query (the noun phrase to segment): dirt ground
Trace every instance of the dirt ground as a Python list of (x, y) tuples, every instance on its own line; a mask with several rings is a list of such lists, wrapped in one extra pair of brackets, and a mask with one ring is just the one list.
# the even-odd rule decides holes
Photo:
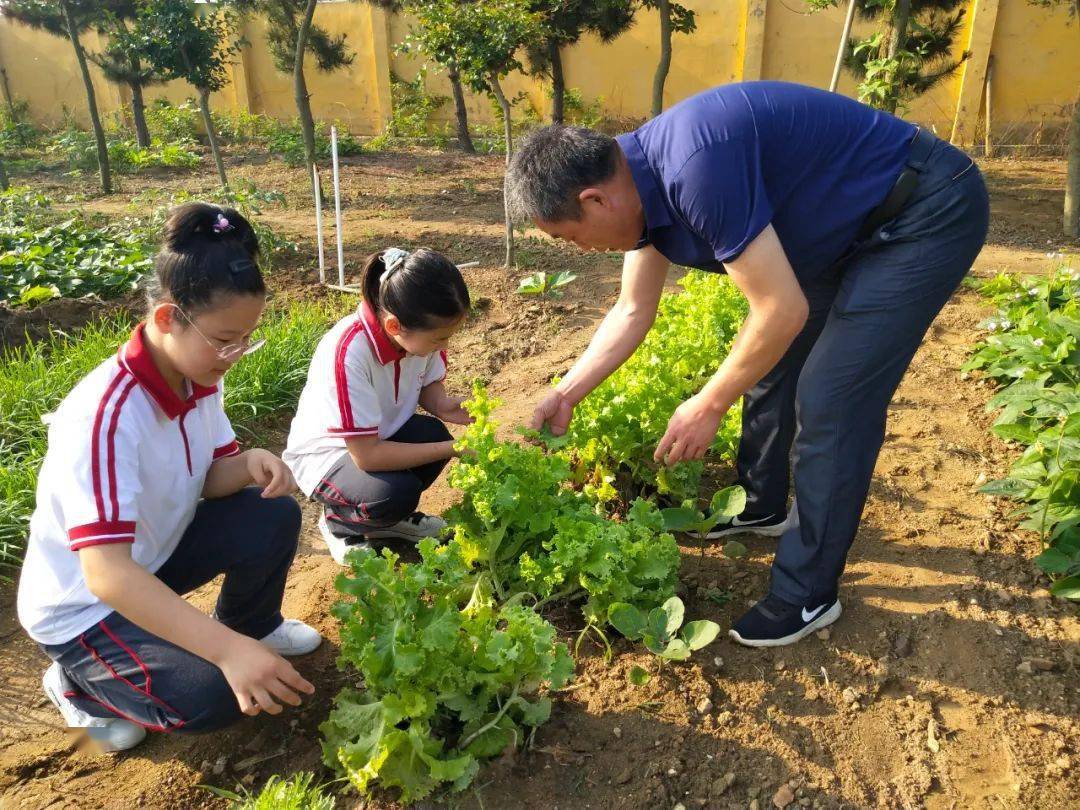
[[(1004, 471), (1014, 452), (988, 434), (987, 390), (958, 373), (986, 310), (973, 292), (961, 289), (937, 319), (891, 407), (887, 440), (841, 590), (845, 613), (837, 624), (793, 647), (775, 651), (748, 650), (721, 639), (684, 665), (670, 666), (644, 688), (629, 687), (626, 673), (635, 663), (656, 670), (650, 657), (622, 642), (609, 666), (596, 648), (583, 647), (575, 684), (557, 698), (551, 721), (538, 732), (532, 749), (484, 769), (472, 790), (449, 801), (461, 808), (744, 808), (801, 807), (1062, 808), (1080, 805), (1080, 623), (1076, 609), (1051, 598), (1032, 560), (1038, 539), (1016, 530), (1003, 508), (974, 489)], [(350, 159), (343, 170), (347, 263), (354, 272), (365, 253), (389, 244), (426, 245), (481, 266), (467, 272), (478, 312), (452, 349), (451, 386), (461, 388), (478, 375), (506, 402), (500, 417), (509, 426), (523, 419), (552, 376), (567, 369), (617, 290), (619, 262), (613, 257), (583, 254), (529, 235), (519, 249), (522, 267), (579, 272), (565, 299), (532, 303), (518, 297), (501, 263), (500, 160), (413, 151)], [(45, 659), (17, 625), (10, 588), (0, 598), (0, 808), (191, 808), (223, 805), (199, 784), (259, 786), (269, 774), (321, 768), (317, 726), (346, 677), (335, 668), (337, 629), (329, 615), (336, 567), (318, 540), (314, 510), (307, 504), (305, 531), (286, 594), (285, 613), (316, 625), (327, 638), (321, 649), (297, 664), (320, 691), (306, 706), (277, 718), (259, 717), (207, 738), (159, 734), (126, 756), (94, 757), (79, 751), (39, 689)], [(1058, 249), (1063, 162), (1051, 160), (992, 161), (984, 167), (992, 188), (992, 234), (974, 272), (1043, 272), (1047, 251)], [(746, 537), (750, 557), (729, 561), (714, 548), (683, 547), (682, 578), (689, 616), (717, 620), (725, 630), (766, 588), (774, 540)], [(275, 163), (233, 158), (232, 174), (287, 193), (287, 207), (266, 209), (267, 219), (302, 247), (270, 280), (278, 298), (314, 297), (312, 216), (305, 175)], [(207, 174), (123, 181), (121, 193), (79, 204), (114, 216), (130, 212), (126, 201), (140, 189), (210, 189)], [(429, 511), (448, 507), (456, 495), (441, 480), (425, 497)], [(48, 194), (71, 193), (71, 183), (43, 175), (31, 179)], [(389, 799), (366, 802), (343, 790), (338, 807), (392, 808)], [(731, 594), (723, 607), (704, 597), (714, 587)], [(210, 586), (192, 597), (203, 608), (213, 603)], [(569, 634), (575, 618), (554, 617)]]

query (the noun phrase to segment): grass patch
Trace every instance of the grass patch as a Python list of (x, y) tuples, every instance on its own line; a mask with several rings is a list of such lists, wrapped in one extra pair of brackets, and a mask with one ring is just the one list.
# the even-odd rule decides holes
[[(134, 322), (130, 318), (119, 316), (90, 323), (74, 336), (56, 332), (48, 338), (0, 353), (0, 579), (21, 562), (30, 516), (34, 507), (37, 472), (47, 448), (47, 429), (41, 418), (54, 410), (77, 382), (111, 354), (126, 340)], [(306, 378), (310, 358), (317, 343), (330, 324), (351, 307), (353, 301), (343, 296), (270, 310), (261, 324), (268, 341), (260, 351), (242, 360), (230, 371), (226, 380), (226, 409), (242, 442), (250, 444), (263, 436), (263, 426), (294, 407)]]

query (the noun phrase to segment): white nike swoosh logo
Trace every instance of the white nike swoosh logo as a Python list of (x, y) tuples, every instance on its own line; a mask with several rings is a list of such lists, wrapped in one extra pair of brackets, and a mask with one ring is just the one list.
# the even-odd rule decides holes
[(801, 615), (803, 621), (807, 623), (810, 622), (828, 606), (824, 604), (810, 612), (807, 611), (805, 607), (802, 608)]
[(730, 526), (735, 527), (750, 526), (770, 520), (770, 517), (766, 517), (748, 521), (743, 521), (737, 517), (733, 517)]

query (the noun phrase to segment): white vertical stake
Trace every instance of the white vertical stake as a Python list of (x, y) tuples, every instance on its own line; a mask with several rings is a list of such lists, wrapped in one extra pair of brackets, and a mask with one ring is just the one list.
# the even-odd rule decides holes
[(319, 173), (316, 165), (312, 163), (313, 181), (315, 204), (316, 230), (317, 234), (319, 278), (320, 284), (325, 284), (326, 280), (325, 269), (325, 258), (323, 234), (323, 224), (321, 200), (321, 185)]
[(340, 196), (339, 167), (336, 127), (331, 126), (331, 142), (335, 213), (339, 286), (345, 286), (345, 274), (343, 252), (343, 241)]

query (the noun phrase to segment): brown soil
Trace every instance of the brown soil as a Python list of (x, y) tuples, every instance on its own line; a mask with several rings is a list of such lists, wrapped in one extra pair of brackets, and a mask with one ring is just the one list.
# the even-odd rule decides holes
[[(584, 645), (574, 686), (558, 697), (552, 720), (538, 732), (531, 750), (489, 766), (457, 804), (468, 808), (763, 808), (784, 805), (815, 807), (1050, 808), (1074, 806), (1080, 793), (1079, 621), (1075, 608), (1051, 598), (1031, 558), (1038, 551), (1036, 538), (1016, 530), (1003, 507), (975, 492), (978, 483), (1003, 473), (1013, 453), (987, 432), (986, 388), (961, 380), (958, 370), (986, 312), (977, 295), (962, 289), (941, 313), (893, 403), (887, 440), (842, 588), (846, 615), (829, 631), (780, 651), (750, 651), (720, 640), (685, 665), (668, 666), (642, 688), (629, 687), (626, 673), (635, 663), (656, 672), (655, 660), (623, 642), (609, 666), (597, 649)], [(346, 260), (354, 271), (365, 253), (391, 243), (430, 246), (481, 266), (467, 272), (478, 312), (453, 349), (451, 384), (463, 388), (473, 376), (484, 377), (506, 404), (500, 416), (508, 426), (521, 421), (552, 376), (566, 369), (617, 290), (618, 262), (531, 238), (521, 246), (522, 267), (578, 270), (579, 279), (560, 302), (529, 303), (513, 294), (515, 282), (501, 270), (500, 160), (414, 151), (353, 159), (345, 166)], [(39, 689), (45, 658), (18, 628), (9, 591), (0, 613), (0, 807), (211, 807), (222, 803), (196, 785), (259, 785), (271, 774), (321, 768), (317, 727), (345, 676), (335, 668), (337, 630), (329, 614), (336, 568), (320, 544), (310, 504), (308, 522), (286, 596), (285, 612), (318, 626), (328, 642), (297, 666), (320, 690), (310, 704), (281, 718), (254, 718), (225, 733), (206, 737), (156, 736), (128, 755), (102, 759), (79, 751)], [(988, 163), (993, 202), (991, 241), (977, 263), (976, 274), (1045, 271), (1045, 252), (1061, 246), (1058, 227), (1065, 167), (1058, 161), (1015, 160)], [(750, 557), (732, 562), (711, 548), (684, 547), (683, 586), (689, 613), (728, 626), (766, 587), (773, 541), (749, 537)], [(272, 224), (301, 242), (301, 253), (274, 273), (273, 287), (285, 299), (321, 295), (313, 280), (314, 244), (305, 175), (277, 164), (233, 157), (232, 174), (287, 192), (288, 206), (266, 211)], [(209, 173), (124, 182), (124, 193), (84, 205), (117, 216), (134, 190), (209, 189)], [(435, 511), (452, 503), (455, 494), (441, 481), (427, 494), (426, 507)], [(393, 808), (387, 798), (365, 803), (343, 790), (338, 806)], [(72, 189), (40, 175), (33, 180), (49, 194)], [(704, 596), (714, 587), (732, 597), (722, 608)], [(210, 605), (212, 587), (192, 597), (201, 607)]]

